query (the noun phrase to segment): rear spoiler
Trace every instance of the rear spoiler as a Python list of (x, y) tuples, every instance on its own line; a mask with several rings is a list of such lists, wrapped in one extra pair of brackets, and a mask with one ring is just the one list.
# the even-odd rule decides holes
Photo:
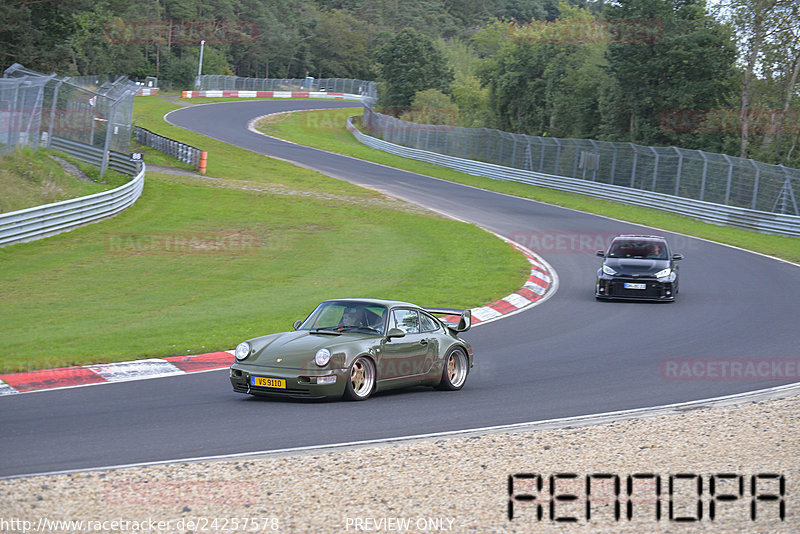
[(446, 317), (437, 317), (444, 325), (455, 332), (465, 332), (471, 328), (471, 310), (466, 310), (446, 308), (424, 307), (423, 309), (428, 312), (435, 315), (443, 315)]

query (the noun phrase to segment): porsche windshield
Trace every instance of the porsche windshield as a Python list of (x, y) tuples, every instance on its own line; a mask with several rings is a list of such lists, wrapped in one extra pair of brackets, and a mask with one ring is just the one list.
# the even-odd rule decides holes
[(322, 330), (342, 332), (356, 332), (383, 335), (385, 331), (385, 319), (388, 313), (386, 307), (380, 305), (363, 302), (339, 301), (321, 303), (299, 328), (305, 330)]
[(612, 244), (608, 253), (608, 257), (615, 258), (625, 258), (648, 259), (666, 260), (668, 257), (665, 242), (654, 240), (615, 240)]

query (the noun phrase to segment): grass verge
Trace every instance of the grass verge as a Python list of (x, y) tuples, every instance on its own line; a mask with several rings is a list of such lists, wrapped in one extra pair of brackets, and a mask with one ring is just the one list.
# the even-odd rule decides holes
[(524, 257), (487, 232), (473, 226), (445, 219), (356, 186), (225, 144), (166, 124), (159, 117), (176, 106), (161, 99), (135, 100), (135, 121), (151, 130), (209, 151), (209, 178), (148, 173), (143, 194), (136, 204), (114, 218), (40, 241), (0, 248), (0, 332), (5, 349), (0, 358), (0, 373), (229, 349), (245, 338), (289, 329), (293, 320), (302, 318), (320, 301), (327, 298), (371, 296), (406, 300), (424, 305), (467, 307), (484, 304), (518, 289), (526, 280), (529, 266)]
[(290, 141), (418, 173), (494, 191), (522, 197), (604, 216), (724, 243), (785, 259), (796, 263), (800, 262), (800, 238), (764, 234), (742, 229), (719, 226), (662, 211), (512, 182), (504, 182), (458, 172), (451, 169), (397, 156), (367, 147), (356, 140), (345, 128), (346, 117), (361, 115), (360, 109), (345, 109), (299, 112), (278, 115), (264, 119), (257, 127), (261, 132)]
[[(93, 194), (121, 185), (131, 178), (109, 170), (102, 179), (98, 169), (90, 165), (79, 162), (63, 153), (43, 149), (35, 150), (28, 148), (23, 148), (0, 158), (0, 213), (4, 213)], [(69, 173), (53, 156), (66, 161), (74, 166), (76, 174)]]

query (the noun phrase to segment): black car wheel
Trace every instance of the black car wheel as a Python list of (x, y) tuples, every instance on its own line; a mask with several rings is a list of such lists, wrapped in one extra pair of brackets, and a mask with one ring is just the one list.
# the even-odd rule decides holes
[(363, 356), (356, 358), (351, 366), (346, 385), (344, 395), (346, 399), (358, 401), (365, 400), (370, 397), (374, 390), (376, 379), (375, 367), (371, 359)]
[(456, 347), (450, 351), (445, 359), (441, 382), (438, 387), (439, 389), (452, 391), (459, 390), (463, 387), (469, 372), (469, 367), (467, 355), (462, 348)]

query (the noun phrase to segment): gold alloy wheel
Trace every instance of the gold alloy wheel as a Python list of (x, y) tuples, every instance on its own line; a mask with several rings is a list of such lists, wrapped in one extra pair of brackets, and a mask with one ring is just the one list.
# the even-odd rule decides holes
[(466, 356), (462, 350), (456, 349), (451, 352), (448, 357), (446, 370), (450, 385), (454, 388), (460, 388), (466, 380), (468, 367)]
[(364, 398), (370, 395), (375, 382), (375, 372), (371, 361), (364, 357), (358, 357), (352, 366), (350, 376), (350, 381), (354, 393), (357, 397)]

